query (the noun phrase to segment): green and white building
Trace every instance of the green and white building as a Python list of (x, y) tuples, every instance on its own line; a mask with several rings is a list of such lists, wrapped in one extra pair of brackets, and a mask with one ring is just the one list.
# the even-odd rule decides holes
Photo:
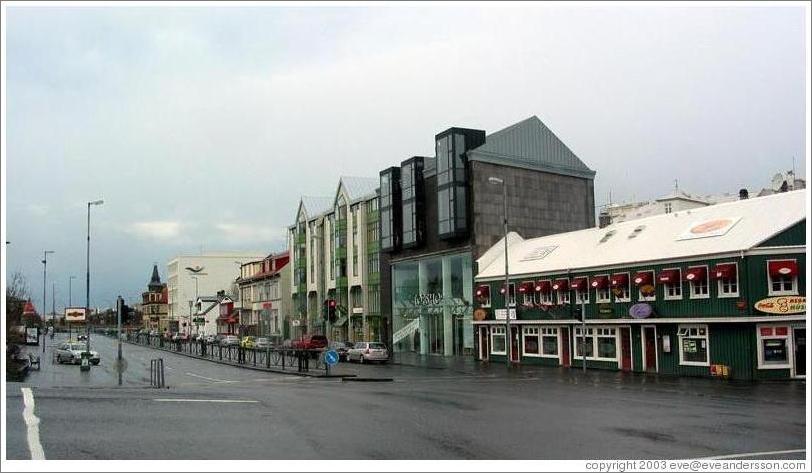
[[(348, 177), (340, 177), (335, 194), (329, 198), (303, 197), (300, 201), (295, 224), (289, 227), (289, 246), (292, 266), (291, 289), (294, 318), (290, 335), (295, 338), (303, 334), (327, 334), (329, 339), (353, 341), (380, 340), (381, 332), (380, 287), (380, 265), (378, 228), (379, 216), (378, 178)], [(336, 300), (336, 319), (325, 320), (327, 300)]]
[(474, 324), (477, 359), (504, 362), (507, 356), (515, 363), (575, 367), (597, 368), (687, 376), (717, 376), (746, 380), (806, 377), (806, 204), (810, 198), (805, 191), (793, 191), (633, 220), (612, 225), (524, 240), (514, 232), (508, 235), (509, 288), (505, 288), (504, 240), (498, 242), (477, 260), (479, 272), (476, 278)]

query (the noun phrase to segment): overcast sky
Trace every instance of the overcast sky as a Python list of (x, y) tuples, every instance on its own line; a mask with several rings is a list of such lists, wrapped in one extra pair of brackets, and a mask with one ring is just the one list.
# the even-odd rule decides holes
[(806, 10), (799, 7), (538, 6), (476, 7), (315, 7), (75, 8), (11, 7), (6, 9), (6, 162), (7, 272), (23, 270), (38, 310), (42, 299), (42, 250), (49, 249), (48, 279), (56, 282), (57, 311), (67, 302), (68, 275), (74, 275), (73, 301), (84, 301), (86, 201), (103, 198), (105, 205), (92, 208), (92, 305), (111, 306), (117, 293), (134, 302), (145, 288), (155, 261), (165, 280), (167, 261), (175, 255), (222, 250), (269, 252), (284, 249), (284, 230), (293, 220), (299, 195), (333, 195), (340, 175), (377, 176), (378, 171), (414, 155), (433, 155), (433, 135), (453, 125), (494, 131), (536, 114), (596, 173), (596, 204), (604, 204), (611, 188), (613, 201), (652, 198), (671, 192), (675, 178), (688, 193), (720, 193), (767, 186), (774, 173), (791, 168), (794, 155), (798, 172), (805, 172), (805, 24)]

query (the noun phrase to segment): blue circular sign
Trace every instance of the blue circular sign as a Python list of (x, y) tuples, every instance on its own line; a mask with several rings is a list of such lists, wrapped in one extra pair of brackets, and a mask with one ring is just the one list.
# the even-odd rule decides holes
[(325, 352), (324, 356), (324, 360), (326, 364), (330, 365), (334, 365), (338, 363), (339, 359), (339, 357), (338, 353), (334, 350), (330, 350)]

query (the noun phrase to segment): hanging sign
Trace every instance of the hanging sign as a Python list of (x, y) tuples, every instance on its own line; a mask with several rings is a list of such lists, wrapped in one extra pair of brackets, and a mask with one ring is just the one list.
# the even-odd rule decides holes
[(485, 309), (479, 308), (473, 311), (473, 320), (480, 321), (485, 320), (487, 316), (487, 312)]
[[(498, 320), (505, 320), (506, 318), (506, 309), (496, 309), (495, 312), (495, 318)], [(516, 310), (515, 308), (511, 308), (509, 314), (509, 316), (511, 320), (515, 320), (516, 318)]]
[(644, 303), (639, 303), (631, 306), (629, 310), (629, 315), (633, 318), (637, 319), (641, 319), (648, 318), (652, 313), (652, 308), (650, 304)]
[(806, 313), (805, 296), (785, 296), (783, 297), (775, 297), (762, 299), (755, 303), (754, 308), (761, 312), (772, 314), (789, 314)]
[(443, 298), (442, 294), (436, 293), (428, 293), (426, 294), (415, 294), (413, 301), (413, 305), (420, 306), (441, 305)]

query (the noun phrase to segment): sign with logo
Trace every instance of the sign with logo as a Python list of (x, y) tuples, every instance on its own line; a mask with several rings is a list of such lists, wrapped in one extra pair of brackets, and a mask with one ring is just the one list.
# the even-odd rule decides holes
[(719, 218), (703, 221), (693, 223), (690, 228), (681, 234), (678, 238), (678, 240), (686, 240), (699, 238), (721, 236), (727, 233), (740, 219), (740, 217), (733, 218)]
[(613, 313), (613, 309), (611, 305), (607, 304), (603, 304), (599, 305), (598, 310), (600, 314), (611, 314)]
[(423, 306), (438, 305), (442, 303), (443, 298), (441, 294), (437, 293), (429, 293), (427, 294), (416, 294), (413, 299), (414, 305), (419, 306)]
[(485, 320), (487, 316), (487, 312), (485, 309), (481, 308), (477, 308), (473, 313), (473, 320), (480, 321)]
[(637, 319), (641, 319), (648, 318), (652, 313), (652, 308), (650, 304), (644, 303), (639, 303), (631, 306), (629, 310), (629, 315), (633, 318)]
[(70, 307), (65, 309), (65, 321), (69, 323), (72, 322), (82, 322), (86, 320), (86, 309), (82, 307)]
[(773, 297), (760, 300), (754, 304), (755, 309), (761, 312), (772, 314), (791, 314), (806, 313), (805, 296), (784, 296), (782, 297)]
[[(505, 320), (507, 315), (507, 313), (506, 309), (496, 309), (495, 312), (495, 318), (498, 320)], [(516, 310), (515, 308), (511, 308), (510, 310), (509, 308), (509, 316), (511, 320), (516, 320)]]

